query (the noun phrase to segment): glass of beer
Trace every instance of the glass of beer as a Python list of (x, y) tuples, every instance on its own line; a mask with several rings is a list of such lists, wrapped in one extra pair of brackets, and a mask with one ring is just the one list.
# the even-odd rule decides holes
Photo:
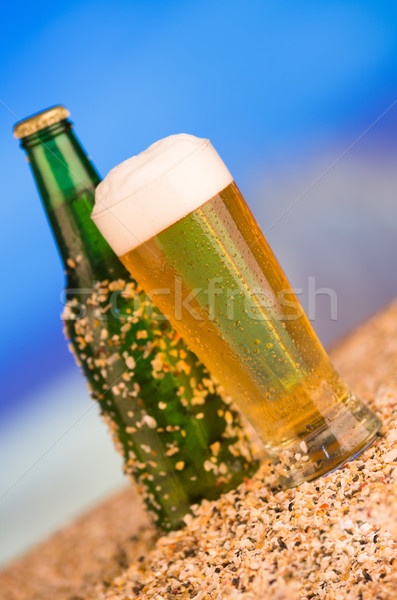
[(278, 461), (278, 470), (283, 484), (291, 486), (329, 472), (364, 450), (375, 438), (381, 426), (379, 419), (354, 395), (336, 372), (228, 169), (208, 140), (182, 134), (166, 138), (114, 168), (97, 188), (95, 206), (92, 217), (102, 233), (124, 264), (185, 340), (243, 412), (261, 437), (268, 455)]

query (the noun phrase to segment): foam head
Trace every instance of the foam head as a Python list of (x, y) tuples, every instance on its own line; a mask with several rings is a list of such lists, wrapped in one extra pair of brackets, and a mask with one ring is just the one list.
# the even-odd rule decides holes
[(104, 180), (97, 187), (95, 204), (92, 214), (92, 218), (105, 238), (116, 253), (121, 256), (148, 240), (190, 213), (223, 190), (234, 180), (219, 156), (208, 140), (185, 134), (179, 134), (162, 139), (149, 147), (146, 151), (123, 162), (111, 170)]

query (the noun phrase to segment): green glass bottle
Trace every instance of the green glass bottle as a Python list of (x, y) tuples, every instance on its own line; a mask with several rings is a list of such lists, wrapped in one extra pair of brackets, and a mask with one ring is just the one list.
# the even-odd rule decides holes
[(159, 528), (165, 530), (178, 527), (191, 506), (204, 498), (213, 499), (237, 485), (257, 468), (258, 463), (238, 412), (221, 393), (219, 387), (193, 353), (188, 350), (179, 336), (151, 303), (107, 244), (89, 217), (93, 206), (95, 188), (100, 181), (100, 177), (74, 134), (65, 108), (57, 106), (37, 114), (16, 124), (14, 132), (27, 154), (66, 272), (66, 299), (63, 317), (65, 330), (71, 349), (87, 380), (92, 396), (99, 404), (101, 413), (111, 429), (116, 446), (123, 456), (125, 472), (135, 479)]

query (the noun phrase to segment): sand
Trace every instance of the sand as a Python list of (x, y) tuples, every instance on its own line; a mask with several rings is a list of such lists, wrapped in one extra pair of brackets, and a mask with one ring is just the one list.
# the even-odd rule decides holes
[(8, 600), (45, 598), (72, 599), (98, 598), (105, 600), (136, 598), (161, 600), (242, 598), (248, 600), (316, 599), (339, 600), (347, 598), (361, 600), (395, 598), (397, 591), (397, 301), (359, 328), (332, 351), (331, 356), (340, 373), (350, 384), (355, 392), (377, 412), (384, 422), (383, 435), (361, 456), (330, 475), (290, 490), (281, 490), (278, 486), (271, 465), (264, 464), (255, 476), (216, 501), (202, 503), (186, 521), (186, 527), (156, 540), (156, 536), (132, 488), (118, 494), (11, 565), (0, 576), (0, 597)]

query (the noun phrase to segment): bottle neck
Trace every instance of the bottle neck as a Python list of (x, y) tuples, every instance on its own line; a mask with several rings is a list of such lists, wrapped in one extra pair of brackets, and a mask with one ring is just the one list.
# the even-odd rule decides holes
[(127, 272), (103, 237), (90, 217), (94, 204), (96, 187), (100, 181), (99, 176), (73, 132), (69, 120), (63, 120), (21, 140), (21, 145), (25, 150), (49, 220), (65, 269), (68, 287), (91, 287), (94, 281), (129, 277)]

